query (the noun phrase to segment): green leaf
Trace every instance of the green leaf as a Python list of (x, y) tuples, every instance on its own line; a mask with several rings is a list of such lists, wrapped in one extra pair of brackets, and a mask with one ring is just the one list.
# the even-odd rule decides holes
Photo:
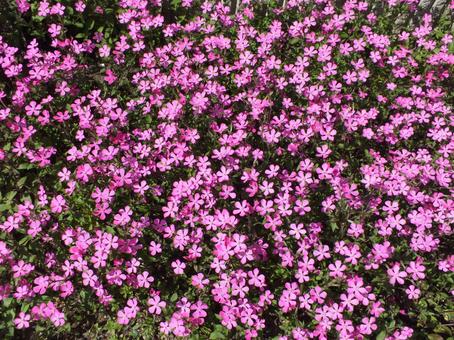
[(13, 298), (5, 298), (4, 300), (3, 298), (3, 303), (5, 307), (9, 307), (11, 304), (13, 300)]
[(433, 340), (443, 340), (443, 337), (437, 334), (433, 333), (428, 335), (428, 339)]
[(227, 339), (227, 337), (223, 334), (219, 332), (215, 331), (211, 333), (209, 339), (212, 340), (223, 339)]
[(386, 330), (383, 330), (377, 335), (376, 340), (384, 340), (387, 334)]
[(29, 169), (33, 168), (33, 164), (27, 163), (23, 163), (19, 165), (18, 168), (20, 170), (29, 170)]
[(24, 237), (20, 240), (19, 240), (18, 244), (20, 245), (24, 245), (28, 243), (32, 238), (30, 235), (28, 235)]
[(110, 233), (111, 234), (115, 235), (116, 234), (115, 229), (111, 226), (107, 226), (106, 229), (106, 231)]
[(120, 325), (116, 322), (112, 320), (109, 319), (107, 322), (107, 329), (110, 331), (114, 331), (118, 329)]
[(21, 311), (25, 313), (28, 311), (31, 305), (31, 303), (25, 303), (21, 305)]
[(170, 298), (171, 303), (172, 302), (174, 302), (178, 299), (178, 295), (177, 293), (173, 293)]
[(396, 322), (394, 319), (390, 324), (389, 327), (390, 330), (394, 330)]
[(6, 196), (6, 200), (9, 201), (10, 201), (16, 196), (17, 192), (18, 191), (10, 191), (12, 192), (8, 192), (8, 194)]
[(448, 326), (444, 325), (439, 325), (435, 327), (434, 332), (436, 332), (438, 334), (452, 335), (452, 331), (451, 330)]
[(17, 183), (17, 186), (20, 188), (22, 188), (25, 183), (27, 179), (27, 176), (23, 176), (25, 177), (20, 178)]
[(453, 321), (454, 319), (454, 311), (448, 311), (444, 313), (444, 317), (446, 321)]

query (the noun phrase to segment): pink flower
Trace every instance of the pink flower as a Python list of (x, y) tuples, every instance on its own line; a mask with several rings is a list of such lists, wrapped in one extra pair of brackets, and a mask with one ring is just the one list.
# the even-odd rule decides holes
[(107, 70), (106, 71), (106, 76), (104, 78), (109, 85), (111, 85), (115, 82), (117, 78), (115, 74), (109, 69)]
[(124, 226), (129, 223), (131, 219), (130, 217), (133, 213), (130, 207), (128, 206), (127, 206), (124, 208), (119, 210), (119, 211), (114, 217), (114, 225), (117, 225)]
[(30, 316), (30, 315), (23, 312), (20, 312), (17, 318), (14, 319), (14, 323), (16, 327), (17, 328), (19, 329), (28, 328), (30, 324), (29, 322), (31, 317)]
[(123, 310), (119, 310), (117, 313), (117, 320), (118, 324), (124, 325), (128, 324), (130, 320), (127, 315), (127, 313)]
[(76, 178), (81, 180), (84, 183), (88, 182), (89, 178), (93, 173), (93, 171), (92, 167), (88, 164), (85, 164), (78, 166), (76, 172)]
[(180, 275), (184, 273), (184, 269), (186, 268), (186, 264), (185, 263), (180, 261), (181, 260), (176, 260), (171, 263), (172, 268), (174, 269), (174, 273), (178, 275)]
[(412, 300), (417, 299), (419, 298), (421, 291), (416, 287), (414, 285), (410, 285), (406, 290), (406, 292), (408, 296), (408, 298)]
[(62, 195), (58, 195), (51, 200), (51, 211), (54, 213), (61, 213), (65, 208), (66, 210), (66, 201)]
[(152, 277), (147, 271), (142, 272), (144, 273), (138, 275), (137, 278), (138, 283), (139, 287), (149, 288), (151, 283), (154, 281), (153, 275)]
[(374, 317), (366, 318), (368, 317), (364, 318), (363, 317), (361, 325), (359, 327), (361, 334), (368, 335), (372, 334), (378, 327), (375, 323), (375, 319), (376, 320)]
[(388, 275), (389, 277), (389, 281), (392, 285), (399, 284), (403, 284), (404, 282), (404, 278), (408, 277), (407, 276), (407, 273), (404, 271), (400, 271), (400, 265), (399, 263), (395, 263), (392, 267), (387, 270)]
[(147, 302), (149, 307), (148, 310), (150, 314), (154, 314), (159, 315), (161, 314), (162, 309), (166, 307), (166, 303), (160, 299), (159, 295), (156, 295), (149, 298)]

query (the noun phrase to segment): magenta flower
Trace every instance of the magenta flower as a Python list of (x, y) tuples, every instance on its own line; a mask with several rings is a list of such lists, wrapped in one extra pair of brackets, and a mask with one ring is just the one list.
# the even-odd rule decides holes
[(30, 315), (23, 312), (20, 312), (17, 318), (14, 319), (14, 323), (16, 327), (16, 328), (20, 329), (27, 328), (30, 326), (30, 322), (29, 322), (31, 318)]
[(163, 301), (161, 301), (159, 295), (156, 295), (148, 299), (147, 303), (149, 307), (148, 309), (149, 313), (153, 314), (160, 315), (162, 311), (162, 309), (166, 307), (166, 303)]
[(183, 262), (179, 260), (175, 260), (177, 261), (173, 261), (171, 265), (175, 274), (180, 275), (184, 273), (184, 269), (186, 268), (186, 264)]
[(404, 283), (404, 279), (407, 277), (407, 273), (404, 271), (400, 271), (400, 264), (396, 263), (386, 271), (389, 277), (389, 282), (393, 285), (398, 284), (402, 284)]

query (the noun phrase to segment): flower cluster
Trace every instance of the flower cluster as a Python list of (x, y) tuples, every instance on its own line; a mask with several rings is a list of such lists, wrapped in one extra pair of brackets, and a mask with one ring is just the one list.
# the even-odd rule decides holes
[[(0, 87), (0, 200), (0, 301), (5, 335), (40, 326), (41, 332), (87, 332), (95, 328), (114, 334), (215, 338), (344, 339), (376, 338), (394, 340), (430, 333), (452, 335), (454, 283), (453, 229), (454, 221), (454, 148), (452, 103), (453, 37), (441, 23), (437, 26), (428, 13), (419, 17), (414, 28), (395, 28), (397, 15), (415, 13), (417, 0), (389, 0), (376, 7), (366, 1), (290, 0), (280, 4), (242, 0), (235, 12), (219, 1), (182, 0), (171, 6), (159, 0), (82, 1), (16, 0), (16, 22), (26, 22), (19, 39), (0, 35), (0, 75), (5, 81)], [(87, 315), (95, 315), (93, 324), (85, 330)]]

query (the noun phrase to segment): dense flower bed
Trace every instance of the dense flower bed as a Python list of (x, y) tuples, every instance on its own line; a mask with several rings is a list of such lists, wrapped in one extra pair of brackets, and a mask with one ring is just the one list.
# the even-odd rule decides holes
[(259, 338), (264, 339), (407, 339), (413, 337), (440, 339), (454, 335), (453, 179), (454, 121), (452, 114), (454, 51), (453, 37), (443, 19), (435, 26), (429, 13), (416, 19), (416, 27), (398, 29), (394, 23), (401, 13), (414, 13), (417, 0), (389, 0), (376, 12), (367, 1), (289, 0), (284, 4), (243, 0), (235, 14), (219, 1), (101, 0), (16, 0), (0, 25), (12, 24), (15, 29), (0, 36), (0, 319), (0, 336), (5, 337), (119, 338), (185, 336), (195, 339)]

